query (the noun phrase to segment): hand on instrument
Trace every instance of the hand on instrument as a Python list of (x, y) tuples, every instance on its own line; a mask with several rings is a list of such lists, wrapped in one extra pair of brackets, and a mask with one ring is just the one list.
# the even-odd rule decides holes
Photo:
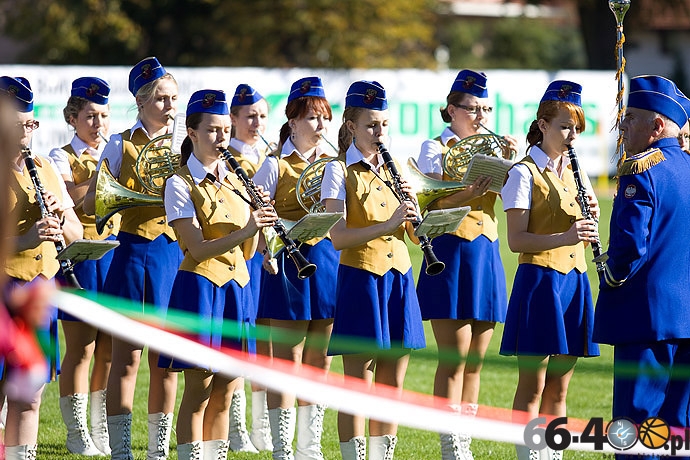
[(277, 260), (271, 255), (269, 251), (265, 250), (263, 254), (263, 259), (262, 266), (269, 274), (274, 275), (278, 275), (278, 269)]
[(400, 187), (404, 193), (406, 193), (408, 197), (412, 201), (416, 204), (417, 203), (416, 196), (416, 195), (413, 189), (409, 183), (404, 178), (400, 178)]
[(567, 238), (566, 245), (573, 245), (581, 241), (592, 243), (598, 241), (598, 226), (596, 222), (592, 220), (587, 220), (583, 219), (575, 222), (568, 231), (564, 234)]
[(49, 191), (44, 191), (42, 195), (46, 207), (48, 212), (58, 215), (62, 213), (63, 209), (62, 208), (62, 203), (60, 202), (55, 194)]
[(35, 223), (30, 232), (31, 241), (35, 244), (31, 247), (36, 247), (44, 241), (57, 242), (63, 238), (63, 232), (60, 221), (56, 216), (49, 216), (41, 219)]
[(410, 201), (406, 200), (401, 202), (394, 212), (392, 216), (389, 218), (388, 222), (394, 225), (392, 231), (394, 231), (400, 226), (406, 222), (412, 222), (418, 219), (416, 204)]
[[(589, 208), (593, 218), (596, 220), (598, 220), (600, 216), (600, 210), (598, 200), (594, 194), (588, 192), (587, 195)], [(580, 202), (580, 197), (578, 196), (576, 201)]]
[(479, 176), (472, 184), (468, 186), (466, 190), (471, 194), (470, 199), (480, 197), (487, 193), (491, 184), (492, 179), (488, 176)]
[(272, 206), (265, 206), (253, 211), (252, 212), (247, 226), (253, 226), (253, 230), (256, 232), (260, 228), (272, 226), (278, 220), (278, 216), (275, 210)]
[(518, 152), (518, 139), (510, 135), (506, 135), (502, 138), (508, 143), (507, 147), (503, 149), (503, 159), (514, 159)]

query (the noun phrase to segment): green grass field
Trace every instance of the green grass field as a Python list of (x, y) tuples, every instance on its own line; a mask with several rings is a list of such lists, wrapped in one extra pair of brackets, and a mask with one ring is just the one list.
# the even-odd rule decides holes
[[(568, 396), (568, 416), (584, 419), (601, 416), (606, 420), (610, 419), (612, 392), (612, 349), (608, 346), (601, 346), (601, 357), (580, 360), (571, 383)], [(497, 355), (503, 328), (499, 324), (494, 334), (483, 371), (480, 404), (502, 408), (510, 408), (517, 380), (516, 359)], [(59, 393), (57, 383), (47, 385), (42, 404), (38, 458), (50, 460), (69, 460), (80, 456), (69, 454), (64, 446), (66, 431), (61, 419), (58, 402)], [(439, 434), (400, 426), (399, 439), (394, 458), (401, 460), (440, 459)], [(434, 357), (436, 346), (429, 325), (425, 324), (427, 335), (427, 349), (413, 353), (406, 379), (406, 390), (431, 394), (436, 363)], [(146, 457), (146, 397), (148, 386), (148, 368), (142, 358), (134, 409), (133, 442), (135, 458), (142, 459)], [(475, 439), (471, 445), (476, 459), (515, 459), (514, 446), (504, 443)], [(329, 409), (326, 414), (323, 450), (326, 459), (340, 459), (335, 412)], [(500, 221), (502, 253), (509, 291), (517, 265), (517, 256), (509, 251), (505, 239), (505, 221), (503, 212), (497, 208)], [(606, 248), (611, 201), (603, 192), (601, 199), (602, 214), (601, 239)], [(590, 459), (613, 458), (611, 455), (566, 451), (564, 459)], [(228, 459), (271, 459), (270, 453), (264, 452), (260, 454), (230, 453)], [(595, 268), (590, 264), (589, 274), (595, 298), (598, 292)], [(412, 250), (414, 267), (418, 270), (421, 262), (421, 252), (415, 246)], [(342, 364), (339, 357), (333, 361), (332, 371), (342, 373)], [(176, 459), (175, 442), (173, 433), (171, 458)], [(183, 378), (179, 379), (178, 403), (182, 393)], [(247, 384), (247, 400), (251, 402)]]

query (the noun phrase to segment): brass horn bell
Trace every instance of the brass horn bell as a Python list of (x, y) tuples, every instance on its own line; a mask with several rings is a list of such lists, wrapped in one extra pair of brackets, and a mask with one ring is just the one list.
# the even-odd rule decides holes
[(424, 211), (430, 205), (438, 199), (448, 196), (465, 189), (465, 185), (459, 182), (439, 180), (430, 177), (421, 172), (416, 162), (413, 158), (408, 158), (408, 174), (407, 178), (416, 194), (418, 204), (421, 211)]
[(161, 196), (150, 195), (133, 191), (121, 185), (114, 177), (110, 171), (108, 165), (108, 160), (104, 159), (98, 174), (96, 188), (95, 214), (96, 228), (99, 234), (101, 234), (108, 220), (116, 213), (128, 208), (146, 206), (163, 206), (163, 200)]

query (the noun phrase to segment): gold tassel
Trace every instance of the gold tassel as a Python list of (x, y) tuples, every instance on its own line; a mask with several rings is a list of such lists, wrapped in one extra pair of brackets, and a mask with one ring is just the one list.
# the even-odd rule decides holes
[(665, 158), (661, 150), (657, 149), (654, 149), (647, 152), (643, 152), (640, 154), (625, 159), (618, 168), (618, 176), (639, 174), (647, 170), (665, 160)]

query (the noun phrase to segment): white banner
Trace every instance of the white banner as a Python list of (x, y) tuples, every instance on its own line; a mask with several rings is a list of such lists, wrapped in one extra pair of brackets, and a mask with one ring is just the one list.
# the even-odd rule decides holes
[[(269, 123), (265, 137), (270, 141), (277, 141), (280, 126), (285, 122), (284, 108), (291, 83), (304, 76), (317, 75), (322, 78), (327, 96), (333, 108), (333, 122), (330, 127), (328, 138), (336, 145), (346, 90), (352, 82), (361, 79), (378, 81), (386, 88), (390, 109), (391, 153), (404, 163), (409, 156), (417, 157), (422, 141), (439, 135), (445, 126), (439, 113), (458, 70), (437, 71), (408, 69), (394, 70), (361, 69), (355, 70), (233, 68), (194, 68), (166, 67), (179, 83), (179, 111), (184, 112), (189, 96), (198, 89), (208, 88), (224, 90), (231, 95), (239, 83), (249, 83), (265, 97), (270, 106)], [(487, 70), (490, 103), (495, 109), (486, 127), (501, 135), (511, 134), (519, 139), (521, 154), (526, 150), (525, 135), (535, 115), (538, 103), (549, 82), (556, 79), (567, 79), (583, 84), (582, 100), (588, 126), (575, 145), (582, 167), (592, 176), (614, 171), (614, 160), (617, 131), (611, 129), (617, 112), (616, 98), (617, 86), (614, 71), (562, 71), (556, 72), (508, 70)], [(50, 149), (68, 143), (73, 133), (62, 116), (73, 79), (84, 76), (96, 76), (109, 82), (112, 89), (110, 98), (112, 115), (111, 133), (120, 132), (132, 126), (136, 117), (134, 98), (128, 90), (129, 67), (0, 65), (0, 75), (23, 76), (29, 79), (35, 94), (35, 114), (42, 126), (35, 132), (32, 150), (46, 155)]]

